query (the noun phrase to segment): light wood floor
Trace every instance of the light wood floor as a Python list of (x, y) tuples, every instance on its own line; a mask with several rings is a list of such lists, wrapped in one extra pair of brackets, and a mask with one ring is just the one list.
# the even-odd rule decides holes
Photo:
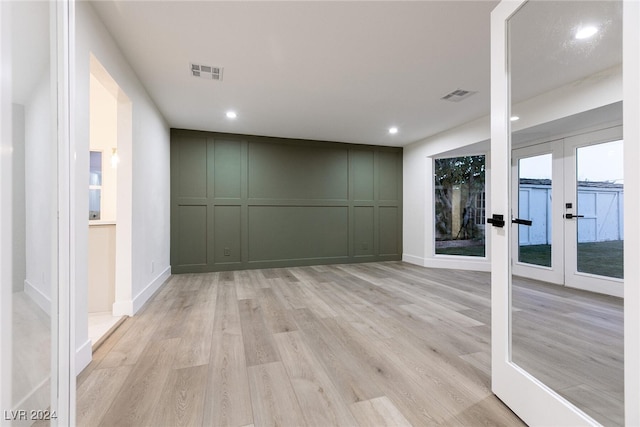
[(524, 278), (514, 278), (512, 294), (513, 303), (512, 322), (512, 360), (547, 385), (602, 424), (608, 426), (624, 426), (623, 309), (623, 299), (558, 286)]
[(490, 276), (467, 272), (426, 269), (399, 262), (258, 270), (173, 276), (138, 315), (128, 319), (94, 354), (94, 360), (78, 378), (78, 424), (82, 426), (276, 426), (391, 426), (524, 425), (519, 419), (490, 392)]

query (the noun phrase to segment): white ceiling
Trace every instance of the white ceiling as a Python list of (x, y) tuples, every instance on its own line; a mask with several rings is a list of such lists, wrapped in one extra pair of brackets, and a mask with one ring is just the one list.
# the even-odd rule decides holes
[[(528, 1), (509, 21), (509, 50), (511, 66), (511, 94), (514, 104), (539, 94), (582, 79), (618, 65), (622, 64), (622, 1)], [(577, 30), (590, 25), (597, 27), (599, 31), (591, 38), (579, 40), (574, 37)]]
[[(249, 134), (384, 145), (404, 145), (487, 114), (489, 110), (489, 31), (490, 13), (498, 1), (338, 2), (320, 2), (116, 1), (98, 1), (93, 5), (171, 127)], [(189, 62), (225, 67), (222, 82), (191, 78)], [(441, 101), (441, 97), (456, 89), (468, 89), (479, 93), (459, 103)], [(225, 112), (230, 109), (237, 111), (238, 118), (233, 121), (226, 119)], [(398, 126), (399, 133), (391, 136), (387, 131), (390, 126)]]
[[(490, 13), (499, 1), (301, 1), (297, 2), (245, 1), (106, 1), (93, 2), (94, 7), (171, 127), (224, 132), (370, 144), (402, 146), (489, 114), (490, 40)], [(596, 2), (553, 2), (573, 5), (523, 16), (513, 40), (518, 51), (544, 52), (554, 48), (553, 55), (539, 55), (551, 62), (536, 61), (527, 63), (527, 53), (513, 66), (527, 71), (517, 83), (526, 97), (609, 67), (621, 58), (617, 52), (599, 57), (590, 69), (579, 61), (565, 61), (562, 74), (545, 72), (544, 66), (558, 63), (558, 54), (568, 46), (565, 40), (570, 31), (550, 31), (550, 24), (570, 27), (607, 12)], [(224, 67), (223, 81), (219, 82), (190, 77), (190, 62)], [(439, 99), (456, 88), (478, 92), (457, 104)], [(231, 121), (225, 117), (226, 110), (236, 110), (238, 118)], [(391, 125), (400, 130), (395, 136), (386, 132)], [(616, 28), (617, 22), (611, 21), (606, 28)]]

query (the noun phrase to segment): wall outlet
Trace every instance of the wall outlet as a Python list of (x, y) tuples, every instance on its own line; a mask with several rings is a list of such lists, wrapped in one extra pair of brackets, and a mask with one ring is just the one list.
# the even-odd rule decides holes
[(151, 273), (153, 273), (155, 269), (155, 262), (153, 261), (151, 261)]
[(224, 249), (224, 256), (230, 256), (231, 254), (230, 248), (226, 247)]

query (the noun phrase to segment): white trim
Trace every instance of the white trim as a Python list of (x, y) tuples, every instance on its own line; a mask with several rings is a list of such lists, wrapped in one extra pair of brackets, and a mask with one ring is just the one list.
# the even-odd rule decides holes
[(491, 257), (492, 261), (492, 328), (492, 389), (496, 395), (529, 425), (575, 426), (580, 425), (598, 425), (595, 421), (511, 361), (511, 250), (510, 246), (512, 230), (510, 225), (511, 215), (511, 146), (510, 97), (508, 59), (508, 36), (507, 23), (509, 18), (524, 4), (526, 0), (503, 1), (491, 12), (491, 156), (492, 174), (491, 195), (492, 213), (503, 214), (507, 224), (503, 228), (491, 227), (492, 243)]
[[(1, 1), (0, 6), (0, 61), (1, 65), (0, 70), (0, 199), (4, 201), (12, 201), (12, 173), (11, 164), (12, 134), (11, 55), (11, 2)], [(0, 340), (2, 347), (0, 354), (0, 378), (11, 378), (12, 370), (12, 288), (12, 208), (11, 203), (4, 203), (0, 204)], [(12, 400), (12, 380), (1, 380), (0, 385), (0, 409), (10, 408)], [(0, 426), (8, 425), (9, 421), (0, 420)]]
[(139, 294), (134, 297), (133, 302), (133, 314), (135, 314), (153, 295), (166, 281), (171, 275), (171, 266), (169, 266), (163, 271), (144, 288)]
[(73, 225), (75, 218), (73, 208), (75, 200), (73, 179), (75, 172), (73, 126), (74, 117), (73, 112), (74, 98), (72, 65), (74, 61), (73, 47), (74, 41), (74, 2), (70, 1), (51, 2), (51, 23), (56, 35), (52, 39), (52, 85), (57, 112), (56, 119), (56, 136), (58, 151), (58, 192), (57, 196), (58, 218), (58, 238), (57, 247), (58, 257), (56, 290), (52, 285), (52, 300), (58, 313), (57, 322), (53, 322), (54, 335), (51, 340), (58, 345), (52, 345), (53, 352), (57, 350), (52, 369), (52, 388), (51, 407), (57, 411), (58, 418), (52, 422), (53, 426), (75, 425), (76, 378), (75, 373), (75, 302), (76, 287), (75, 266), (75, 231)]
[(454, 256), (439, 255), (429, 258), (425, 258), (407, 254), (403, 254), (401, 261), (420, 266), (430, 268), (455, 269), (461, 270), (491, 272), (491, 264), (488, 259), (479, 257), (475, 258), (474, 257)]
[(80, 374), (85, 367), (92, 361), (92, 344), (90, 339), (76, 349), (75, 363), (76, 361), (75, 369), (76, 375)]
[(640, 253), (640, 226), (636, 218), (640, 210), (640, 148), (640, 75), (640, 4), (636, 1), (623, 1), (623, 78), (624, 100), (623, 118), (624, 124), (623, 135), (625, 143), (624, 148), (624, 181), (625, 185), (624, 228), (625, 232), (624, 253), (624, 273), (625, 277), (624, 296), (624, 357), (625, 369), (624, 376), (625, 398), (625, 425), (640, 425), (640, 389), (640, 264), (638, 260)]
[[(89, 54), (92, 67), (98, 65), (104, 72), (100, 80), (104, 84), (103, 80), (109, 80), (112, 86), (118, 88), (117, 105), (117, 144), (120, 157), (118, 168), (116, 199), (116, 216), (117, 220), (115, 258), (116, 263), (115, 280), (115, 295), (116, 301), (128, 301), (126, 305), (127, 315), (131, 315), (135, 312), (132, 301), (133, 297), (133, 216), (133, 112), (133, 106), (131, 101), (119, 85), (93, 55)], [(115, 313), (115, 304), (113, 315), (123, 315)]]
[(514, 224), (511, 229), (514, 235), (511, 249), (513, 258), (512, 265), (512, 271), (513, 275), (528, 277), (554, 284), (563, 285), (565, 268), (564, 261), (564, 225), (563, 221), (564, 207), (564, 195), (563, 186), (558, 184), (563, 182), (564, 173), (563, 168), (564, 164), (562, 144), (562, 139), (551, 138), (553, 139), (539, 144), (513, 149), (511, 162), (512, 166), (512, 188), (513, 216), (519, 216), (519, 160), (547, 154), (551, 155), (552, 170), (551, 219), (551, 245), (552, 267), (542, 266), (518, 262), (519, 240), (518, 225)]
[(98, 226), (113, 226), (117, 225), (117, 222), (115, 221), (103, 220), (89, 220), (89, 227)]
[(117, 301), (113, 303), (112, 308), (112, 312), (113, 316), (133, 316), (133, 300), (126, 300), (124, 301)]
[[(491, 211), (487, 212), (487, 217), (492, 217), (494, 213), (503, 215), (506, 220), (510, 219), (509, 205), (510, 183), (509, 178), (510, 160), (510, 151), (509, 133), (510, 127), (508, 101), (507, 46), (506, 21), (521, 5), (523, 1), (503, 1), (491, 12), (491, 128), (490, 153), (492, 168), (492, 183), (490, 189)], [(527, 421), (523, 414), (524, 409), (511, 397), (519, 393), (514, 393), (509, 384), (511, 363), (510, 358), (510, 269), (509, 226), (498, 228), (491, 226), (487, 234), (491, 234), (492, 241), (491, 254), (492, 265), (491, 298), (492, 315), (491, 328), (492, 391), (501, 399), (519, 416)]]
[[(624, 281), (620, 279), (604, 277), (577, 271), (577, 261), (578, 221), (564, 221), (563, 227), (565, 235), (564, 252), (564, 280), (565, 286), (620, 297), (624, 296)], [(563, 143), (564, 151), (563, 155), (564, 169), (563, 181), (564, 185), (564, 194), (561, 203), (570, 202), (575, 205), (571, 212), (577, 214), (578, 202), (576, 197), (578, 184), (576, 180), (578, 166), (576, 162), (577, 154), (577, 149), (622, 140), (623, 126), (617, 126), (565, 138)]]
[(405, 262), (416, 265), (420, 266), (424, 266), (425, 262), (425, 258), (413, 255), (406, 254), (402, 254), (402, 261)]
[(28, 280), (24, 280), (24, 293), (31, 298), (31, 300), (49, 316), (51, 316), (52, 301), (48, 296), (43, 293)]
[(487, 272), (491, 271), (491, 263), (486, 258), (480, 257), (476, 258), (472, 257), (449, 255), (437, 255), (432, 258), (426, 258), (423, 266), (433, 268), (457, 269), (461, 270), (478, 271), (482, 271)]
[(171, 266), (169, 266), (157, 276), (139, 293), (132, 300), (116, 301), (113, 305), (113, 316), (133, 316), (153, 295), (166, 281), (171, 275)]

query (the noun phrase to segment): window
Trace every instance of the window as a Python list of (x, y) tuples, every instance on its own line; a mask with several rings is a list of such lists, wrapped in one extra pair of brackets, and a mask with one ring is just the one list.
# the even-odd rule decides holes
[(434, 163), (435, 211), (435, 254), (485, 257), (485, 155), (460, 157), (435, 159)]
[(90, 151), (90, 164), (89, 187), (89, 220), (99, 220), (101, 217), (101, 204), (102, 182), (102, 152), (98, 151)]
[(476, 194), (475, 200), (474, 223), (478, 226), (482, 226), (486, 223), (485, 216), (485, 209), (486, 205), (485, 196), (486, 192)]

